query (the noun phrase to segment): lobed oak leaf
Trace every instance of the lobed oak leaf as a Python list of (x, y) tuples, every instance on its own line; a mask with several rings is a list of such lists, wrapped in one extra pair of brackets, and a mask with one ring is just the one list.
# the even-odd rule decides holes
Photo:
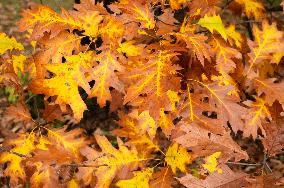
[(66, 129), (62, 129), (54, 130), (47, 129), (48, 133), (48, 137), (50, 140), (50, 141), (54, 143), (55, 142), (63, 146), (63, 148), (64, 148), (69, 151), (73, 154), (77, 156), (79, 153), (80, 148), (84, 146), (87, 143), (85, 139), (78, 137), (82, 135), (83, 130), (79, 129), (75, 129), (71, 131), (67, 132), (66, 133)]
[(262, 120), (266, 118), (270, 118), (271, 120), (271, 116), (269, 111), (264, 100), (260, 98), (256, 98), (256, 101), (254, 102), (248, 101), (242, 102), (250, 107), (251, 107), (251, 111), (248, 113), (246, 118), (247, 120), (246, 125), (244, 131), (244, 135), (247, 136), (252, 135), (254, 139), (255, 138), (257, 137), (257, 132), (259, 127), (261, 130), (263, 135), (266, 136), (265, 131), (262, 126)]
[(188, 174), (185, 176), (177, 179), (181, 182), (180, 183), (187, 187), (194, 188), (202, 188), (207, 187), (205, 188), (228, 187), (243, 187), (241, 186), (246, 184), (245, 180), (246, 174), (242, 173), (233, 172), (230, 168), (225, 165), (223, 165), (220, 167), (223, 173), (221, 175), (217, 172), (215, 172), (207, 176), (205, 180), (199, 179), (195, 177), (190, 174)]
[(262, 140), (265, 149), (268, 156), (274, 156), (279, 153), (281, 153), (283, 148), (284, 148), (284, 133), (283, 118), (282, 113), (283, 109), (281, 104), (277, 102), (276, 102), (269, 108), (270, 114), (271, 112), (272, 121), (263, 123), (262, 125), (265, 131), (266, 135)]
[(196, 16), (205, 16), (206, 14), (209, 15), (213, 15), (219, 12), (220, 10), (220, 0), (191, 0), (188, 5), (190, 8), (189, 15)]
[[(247, 153), (244, 151), (235, 143), (227, 132), (220, 134), (214, 134), (202, 127), (197, 124), (192, 123), (192, 124), (187, 123), (187, 122), (182, 120), (182, 121), (178, 123), (178, 127), (175, 131), (177, 135), (173, 137), (173, 140), (187, 148), (189, 148), (193, 151), (192, 160), (200, 156), (208, 156), (212, 154), (212, 152), (222, 152), (222, 157), (220, 160), (223, 162), (227, 162), (230, 158), (234, 157), (236, 161), (243, 159), (247, 159), (248, 157)], [(180, 132), (180, 134), (177, 133)]]
[(9, 162), (8, 167), (5, 169), (4, 174), (5, 176), (9, 176), (11, 179), (12, 184), (17, 184), (17, 183), (19, 179), (24, 180), (25, 180), (26, 176), (24, 166), (22, 166), (22, 162), (24, 158), (18, 155), (21, 155), (25, 156), (31, 153), (35, 148), (34, 142), (35, 142), (35, 133), (31, 133), (28, 135), (23, 134), (18, 137), (18, 138), (11, 140), (9, 140), (8, 144), (11, 145), (15, 145), (15, 147), (10, 151), (19, 154), (17, 155), (12, 153), (5, 152), (1, 154), (0, 163), (4, 163)]
[(125, 76), (127, 80), (133, 82), (127, 90), (126, 95), (124, 99), (124, 104), (129, 102), (135, 106), (139, 106), (139, 108), (145, 110), (149, 110), (150, 114), (154, 119), (158, 119), (160, 115), (160, 110), (162, 109), (171, 111), (171, 103), (170, 99), (167, 94), (167, 90), (176, 91), (179, 86), (179, 77), (176, 76), (178, 71), (180, 67), (169, 62), (178, 54), (165, 50), (163, 51), (159, 51), (151, 55), (149, 61), (145, 64), (137, 67), (131, 68), (129, 74)]
[(205, 15), (204, 17), (199, 20), (197, 24), (199, 24), (201, 26), (207, 28), (213, 35), (213, 32), (214, 30), (218, 32), (226, 41), (228, 37), (226, 30), (223, 24), (220, 16), (218, 15), (209, 16)]
[(264, 13), (265, 9), (262, 3), (257, 0), (236, 0), (236, 2), (240, 4), (244, 7), (244, 11), (249, 18), (255, 17), (254, 18), (258, 20), (264, 18)]
[(66, 104), (69, 104), (72, 110), (73, 110), (74, 116), (77, 121), (80, 121), (83, 116), (83, 112), (87, 109), (86, 105), (82, 99), (78, 91), (78, 86), (76, 81), (74, 80), (64, 80), (60, 77), (53, 77), (55, 78), (47, 79), (41, 79), (33, 80), (29, 87), (32, 92), (36, 94), (44, 94), (47, 96), (57, 96), (55, 103), (60, 105), (62, 111), (66, 111)]
[(125, 35), (126, 28), (125, 27), (122, 22), (115, 18), (110, 16), (108, 16), (104, 18), (104, 20), (99, 29), (99, 33), (102, 38), (102, 39), (104, 42), (104, 44), (109, 44), (111, 48), (113, 46), (116, 47), (122, 40), (122, 39)]
[(254, 66), (264, 62), (266, 60), (271, 60), (273, 56), (272, 55), (279, 52), (283, 51), (284, 47), (282, 40), (283, 38), (283, 32), (278, 30), (275, 22), (270, 25), (267, 21), (264, 21), (262, 25), (262, 31), (256, 26), (253, 27), (253, 33), (255, 37), (255, 41), (248, 41), (248, 45), (249, 45), (251, 52), (247, 55), (249, 55), (249, 63), (250, 65), (248, 71), (249, 72), (253, 67)]
[(36, 170), (33, 174), (30, 179), (30, 183), (32, 188), (43, 187), (49, 188), (50, 187), (58, 187), (60, 184), (57, 174), (55, 169), (51, 167), (44, 167), (43, 169), (43, 164), (39, 162), (35, 164), (36, 168)]
[(202, 34), (195, 34), (191, 32), (187, 32), (185, 33), (181, 30), (183, 32), (179, 33), (175, 33), (176, 36), (178, 40), (186, 41), (185, 42), (187, 46), (186, 47), (192, 51), (192, 52), (197, 58), (201, 63), (204, 67), (204, 60), (207, 59), (208, 61), (212, 61), (211, 60), (210, 46), (206, 43), (206, 41), (208, 38)]
[(105, 106), (107, 100), (111, 101), (110, 87), (114, 88), (118, 91), (122, 93), (124, 93), (124, 85), (118, 78), (116, 71), (123, 73), (125, 68), (124, 67), (118, 60), (116, 56), (109, 50), (104, 52), (103, 52), (96, 57), (96, 60), (100, 61), (99, 62), (99, 64), (95, 66), (95, 67), (91, 73), (91, 75), (92, 79), (96, 81), (95, 84), (91, 90), (89, 97), (97, 97), (97, 101), (98, 103), (101, 107)]
[(99, 166), (96, 170), (95, 174), (98, 179), (96, 186), (97, 187), (107, 188), (120, 170), (126, 167), (130, 168), (126, 171), (131, 171), (131, 169), (135, 169), (136, 167), (136, 163), (144, 159), (139, 158), (137, 151), (133, 149), (129, 150), (126, 146), (124, 146), (122, 141), (118, 138), (118, 143), (119, 149), (115, 149), (107, 139), (106, 137), (97, 135), (95, 137), (99, 146), (104, 154), (105, 155), (101, 157), (96, 160), (96, 164)]
[(239, 59), (243, 58), (242, 57), (241, 53), (239, 52), (235, 49), (228, 47), (224, 42), (217, 39), (214, 39), (211, 43), (213, 47), (213, 51), (215, 55), (216, 53), (216, 64), (217, 62), (216, 68), (221, 74), (226, 73), (233, 72), (233, 71), (236, 67), (236, 65), (233, 60), (234, 58)]
[(24, 48), (22, 44), (16, 41), (17, 40), (13, 37), (9, 37), (4, 33), (0, 33), (0, 55), (4, 54), (5, 52), (9, 50), (12, 51), (14, 49), (20, 50), (24, 50)]
[(79, 13), (74, 11), (67, 11), (62, 8), (62, 14), (60, 15), (50, 8), (46, 6), (39, 5), (31, 8), (33, 9), (23, 11), (22, 16), (24, 17), (18, 22), (19, 30), (24, 31), (30, 29), (34, 29), (31, 35), (31, 39), (37, 39), (42, 38), (45, 32), (51, 32), (50, 39), (56, 36), (62, 31), (68, 29), (72, 30), (76, 29), (84, 31), (84, 34), (93, 38), (96, 38), (98, 34), (98, 26), (100, 22), (101, 22), (103, 18), (98, 11), (82, 12)]
[(121, 9), (123, 13), (127, 15), (131, 15), (132, 16), (127, 18), (140, 23), (142, 28), (150, 29), (154, 29), (156, 23), (154, 17), (154, 13), (150, 10), (150, 6), (147, 1), (138, 2), (128, 1), (130, 0), (126, 0), (119, 3), (115, 4), (114, 4), (110, 7), (113, 9)]
[(132, 179), (126, 180), (121, 180), (116, 183), (117, 186), (121, 188), (149, 188), (149, 181), (151, 177), (153, 172), (153, 168), (147, 168), (142, 171), (134, 172), (134, 177)]
[[(137, 111), (134, 111), (130, 114), (126, 115), (120, 114), (120, 119), (118, 123), (121, 127), (120, 129), (116, 129), (112, 132), (116, 135), (120, 137), (126, 137), (130, 139), (127, 143), (129, 143), (135, 145), (139, 150), (139, 145), (143, 149), (147, 148), (149, 151), (149, 153), (152, 149), (156, 150), (160, 150), (158, 145), (154, 143), (153, 138), (155, 136), (156, 132), (156, 126), (155, 122), (152, 117), (150, 117), (148, 112), (144, 113), (139, 116)], [(152, 134), (146, 133), (147, 129), (144, 129), (150, 126), (148, 125), (152, 126), (151, 131), (147, 131), (151, 133)], [(146, 118), (149, 117), (149, 119), (143, 119)]]
[(228, 42), (231, 43), (229, 44), (233, 46), (234, 44), (239, 48), (241, 48), (243, 40), (243, 39), (240, 33), (235, 30), (235, 25), (231, 24), (226, 28), (226, 32), (228, 37)]
[(47, 64), (51, 59), (51, 62), (55, 64), (58, 63), (62, 63), (62, 57), (67, 56), (71, 56), (74, 51), (79, 51), (80, 49), (80, 42), (81, 38), (73, 35), (65, 31), (61, 31), (57, 36), (50, 39), (50, 35), (44, 35), (43, 38), (38, 41), (43, 51), (40, 52), (41, 58), (44, 62), (41, 62), (41, 64)]
[(31, 114), (30, 113), (28, 109), (24, 104), (19, 102), (19, 103), (15, 104), (17, 105), (10, 106), (6, 109), (5, 114), (6, 115), (8, 119), (12, 119), (16, 122), (31, 122), (32, 120)]
[(186, 164), (190, 163), (191, 161), (191, 156), (183, 146), (176, 143), (172, 144), (174, 145), (169, 146), (169, 147), (166, 153), (165, 159), (166, 163), (170, 166), (174, 174), (175, 173), (177, 168), (179, 169), (183, 172), (186, 172)]
[(281, 93), (284, 86), (284, 82), (275, 83), (276, 78), (268, 79), (255, 79), (257, 78), (253, 79), (253, 84), (256, 89), (259, 96), (262, 94), (266, 94), (264, 98), (266, 103), (270, 106), (277, 100), (283, 107), (284, 105), (284, 97), (281, 95), (278, 94)]

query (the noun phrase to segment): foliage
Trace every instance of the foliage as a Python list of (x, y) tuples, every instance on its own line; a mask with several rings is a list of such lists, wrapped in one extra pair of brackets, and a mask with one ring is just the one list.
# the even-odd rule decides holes
[[(227, 165), (228, 161), (233, 162), (249, 159), (248, 154), (235, 142), (232, 135), (242, 132), (243, 136), (261, 140), (268, 158), (281, 152), (283, 145), (283, 131), (284, 83), (283, 79), (284, 31), (278, 19), (267, 15), (266, 5), (257, 0), (238, 0), (234, 1), (208, 0), (160, 0), (136, 1), (122, 0), (118, 2), (105, 1), (100, 3), (89, 0), (82, 0), (80, 4), (75, 4), (74, 9), (69, 11), (64, 9), (59, 14), (47, 6), (36, 4), (29, 9), (23, 10), (21, 19), (18, 23), (19, 31), (28, 33), (27, 38), (35, 50), (30, 53), (14, 38), (0, 32), (0, 82), (9, 89), (8, 96), (17, 96), (10, 100), (14, 104), (7, 108), (5, 115), (16, 123), (23, 122), (25, 131), (18, 135), (6, 139), (2, 149), (0, 163), (7, 164), (3, 175), (10, 177), (11, 186), (29, 183), (31, 187), (95, 187), (106, 188), (111, 186), (124, 187), (170, 187), (179, 182), (187, 187), (229, 187), (233, 185), (246, 185), (247, 174), (232, 171)], [(116, 136), (116, 141), (111, 140), (98, 131), (90, 136), (82, 128), (55, 128), (54, 122), (61, 119), (64, 114), (72, 115), (70, 120), (79, 123), (88, 109), (94, 97), (101, 108), (110, 104), (113, 111), (117, 111), (119, 116), (118, 127), (110, 133)], [(44, 108), (35, 115), (30, 103), (30, 99), (44, 95)], [(228, 20), (226, 14), (233, 16), (233, 20)], [(125, 110), (123, 106), (128, 106), (130, 110)], [(191, 167), (198, 162), (198, 167)]]

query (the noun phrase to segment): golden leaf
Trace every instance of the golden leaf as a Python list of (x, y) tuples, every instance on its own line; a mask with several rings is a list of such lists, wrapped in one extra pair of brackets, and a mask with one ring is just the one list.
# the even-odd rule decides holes
[(10, 51), (14, 49), (23, 50), (24, 50), (24, 48), (22, 44), (17, 42), (15, 38), (13, 37), (9, 38), (5, 33), (0, 33), (0, 55), (4, 54), (6, 51), (10, 50)]
[(132, 179), (126, 180), (121, 180), (116, 183), (117, 186), (121, 188), (149, 188), (149, 181), (151, 176), (153, 172), (153, 168), (147, 168), (142, 171), (134, 172), (134, 177)]
[(206, 15), (198, 21), (198, 24), (201, 26), (207, 28), (213, 35), (213, 32), (214, 30), (218, 32), (226, 41), (228, 37), (226, 30), (223, 24), (220, 16), (219, 15), (209, 16)]
[(211, 173), (215, 172), (216, 171), (220, 174), (222, 173), (222, 169), (216, 167), (218, 166), (217, 159), (220, 157), (221, 153), (222, 152), (216, 152), (211, 155), (207, 157), (206, 158), (206, 163), (202, 165), (205, 169), (206, 169)]
[(173, 173), (177, 173), (176, 172), (177, 167), (179, 169), (183, 172), (186, 172), (186, 164), (190, 163), (191, 161), (191, 154), (188, 153), (186, 149), (182, 146), (176, 143), (175, 143), (169, 147), (166, 153), (165, 161), (166, 161), (169, 166), (170, 164), (171, 170), (172, 168)]

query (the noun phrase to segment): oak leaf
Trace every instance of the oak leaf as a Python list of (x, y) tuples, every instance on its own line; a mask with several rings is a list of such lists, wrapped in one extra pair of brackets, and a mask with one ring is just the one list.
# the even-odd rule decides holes
[(126, 180), (121, 180), (116, 183), (117, 186), (121, 188), (149, 188), (149, 181), (153, 172), (153, 168), (147, 168), (142, 171), (134, 172), (134, 177), (132, 179)]
[(241, 186), (246, 184), (245, 180), (246, 174), (233, 172), (230, 168), (225, 165), (223, 165), (220, 167), (223, 173), (221, 175), (217, 172), (215, 172), (207, 176), (205, 180), (199, 179), (195, 177), (190, 174), (187, 174), (186, 176), (179, 178), (178, 179), (181, 183), (187, 187), (198, 188), (202, 188), (206, 187), (207, 188), (226, 187), (243, 187)]
[(186, 172), (186, 164), (190, 163), (191, 161), (191, 156), (183, 146), (176, 143), (175, 143), (169, 147), (166, 153), (165, 160), (169, 166), (170, 166), (174, 174), (175, 173), (177, 168), (179, 169), (183, 172)]
[(9, 37), (4, 33), (0, 33), (0, 55), (4, 54), (5, 52), (9, 50), (12, 51), (14, 49), (20, 50), (24, 50), (24, 48), (22, 44), (16, 41), (17, 40), (13, 37)]
[(96, 57), (96, 60), (100, 62), (97, 64), (91, 73), (91, 76), (94, 81), (95, 79), (95, 84), (91, 90), (89, 97), (97, 97), (97, 101), (100, 106), (102, 107), (106, 105), (106, 100), (111, 101), (110, 87), (114, 88), (118, 91), (122, 93), (124, 93), (124, 85), (119, 79), (116, 73), (116, 71), (123, 73), (125, 69), (123, 65), (119, 62), (117, 57), (109, 50), (103, 52)]
[(251, 52), (247, 55), (249, 55), (249, 62), (250, 66), (248, 71), (250, 71), (252, 67), (259, 64), (264, 62), (266, 60), (271, 60), (273, 56), (272, 55), (278, 52), (280, 52), (284, 50), (284, 46), (282, 41), (283, 37), (283, 32), (278, 30), (275, 22), (270, 25), (267, 21), (264, 21), (262, 25), (262, 31), (256, 26), (254, 25), (253, 29), (253, 33), (255, 37), (255, 41), (248, 41), (248, 45), (249, 45)]
[(237, 3), (241, 4), (244, 8), (244, 10), (247, 16), (251, 18), (253, 17), (258, 20), (261, 20), (259, 19), (264, 18), (264, 13), (265, 9), (262, 3), (257, 0), (236, 0)]
[(213, 35), (213, 32), (214, 30), (218, 32), (226, 41), (228, 37), (226, 30), (223, 24), (220, 16), (218, 15), (209, 16), (205, 15), (204, 17), (199, 20), (197, 24), (199, 24), (201, 26), (207, 28)]
[(96, 170), (95, 173), (98, 179), (98, 181), (96, 187), (98, 187), (107, 188), (120, 170), (124, 167), (129, 167), (129, 171), (131, 169), (135, 169), (136, 163), (142, 160), (138, 155), (136, 150), (134, 149), (129, 150), (126, 146), (124, 146), (122, 141), (118, 138), (118, 143), (119, 149), (115, 149), (107, 139), (107, 138), (103, 136), (95, 135), (98, 144), (102, 150), (103, 154), (105, 155), (101, 157), (96, 160), (96, 164), (99, 166)]
[(215, 172), (216, 170), (220, 175), (222, 172), (223, 171), (219, 168), (217, 168), (218, 162), (217, 164), (217, 159), (220, 157), (221, 153), (222, 152), (216, 152), (211, 155), (207, 157), (206, 158), (206, 163), (202, 165), (205, 169), (206, 169), (211, 173)]

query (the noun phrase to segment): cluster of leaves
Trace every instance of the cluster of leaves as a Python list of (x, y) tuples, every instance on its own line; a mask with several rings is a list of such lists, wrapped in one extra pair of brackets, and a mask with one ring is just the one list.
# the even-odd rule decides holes
[[(0, 78), (1, 83), (14, 89), (17, 94), (17, 103), (7, 109), (6, 115), (18, 121), (25, 122), (27, 132), (6, 139), (0, 162), (7, 165), (4, 174), (10, 177), (11, 185), (30, 183), (31, 187), (85, 186), (98, 187), (108, 187), (112, 185), (119, 187), (170, 187), (178, 182), (188, 187), (216, 187), (243, 184), (246, 174), (234, 172), (225, 164), (229, 161), (247, 160), (248, 156), (232, 138), (231, 133), (243, 132), (243, 136), (261, 139), (268, 156), (273, 156), (280, 152), (283, 147), (284, 118), (282, 113), (284, 105), (283, 82), (284, 33), (273, 16), (267, 16), (265, 7), (259, 0), (239, 0), (222, 2), (221, 0), (152, 0), (108, 2), (96, 3), (90, 0), (83, 0), (70, 11), (62, 9), (60, 14), (46, 6), (36, 5), (22, 12), (22, 18), (18, 24), (20, 31), (28, 33), (27, 37), (34, 48), (33, 52), (27, 56), (21, 43), (1, 32), (0, 37), (0, 53), (1, 57)], [(119, 127), (112, 132), (117, 138), (117, 144), (111, 144), (106, 137), (98, 133), (88, 137), (82, 129), (56, 129), (51, 126), (53, 119), (59, 119), (62, 114), (73, 114), (74, 120), (79, 122), (87, 109), (86, 98), (96, 98), (100, 107), (106, 106), (108, 100), (112, 109), (119, 111)], [(44, 109), (36, 119), (32, 116), (26, 104), (28, 99), (36, 94), (44, 95)], [(229, 24), (224, 19), (228, 13), (236, 18)], [(128, 105), (131, 109), (126, 112), (122, 106)], [(198, 164), (194, 169), (189, 166)]]

